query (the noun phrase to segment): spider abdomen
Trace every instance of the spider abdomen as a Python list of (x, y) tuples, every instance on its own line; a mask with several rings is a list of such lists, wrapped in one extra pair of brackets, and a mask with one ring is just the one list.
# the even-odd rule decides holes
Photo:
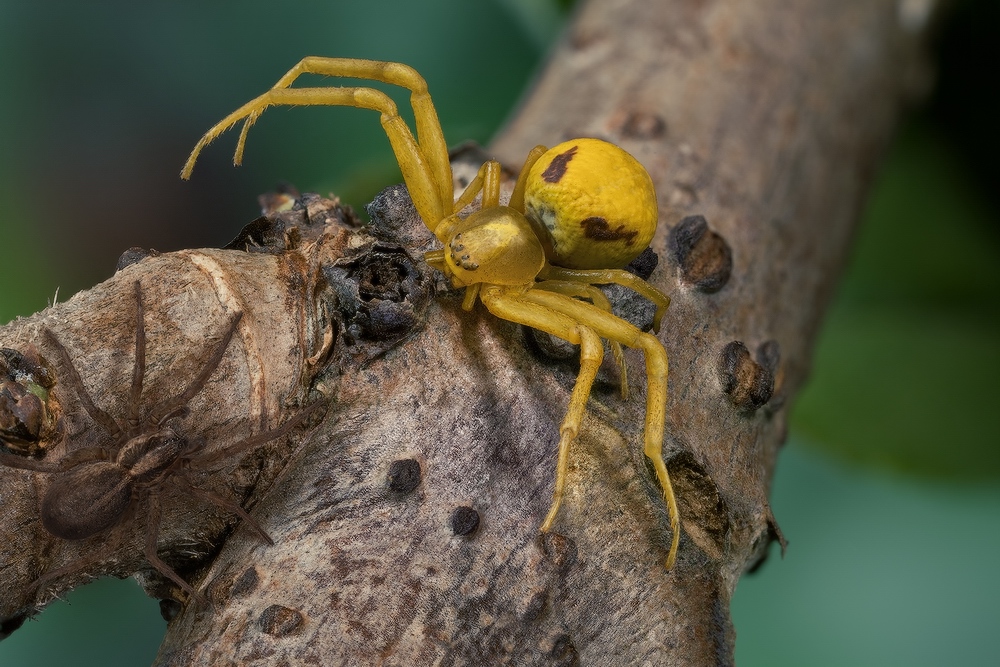
[(552, 264), (572, 269), (599, 269), (624, 267), (647, 247), (655, 234), (658, 216), (656, 197), (650, 176), (637, 160), (618, 146), (598, 139), (582, 138), (565, 142), (551, 148), (536, 161), (528, 175), (525, 191), (525, 212), (544, 247), (547, 257)]
[(41, 520), (44, 527), (49, 533), (66, 540), (79, 540), (93, 536), (117, 523), (132, 499), (133, 482), (127, 471), (114, 463), (100, 461), (82, 465), (65, 473), (50, 486), (41, 504)]

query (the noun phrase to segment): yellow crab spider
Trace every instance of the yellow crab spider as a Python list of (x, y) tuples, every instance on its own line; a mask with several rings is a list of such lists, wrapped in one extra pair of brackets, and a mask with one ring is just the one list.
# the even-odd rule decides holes
[[(240, 165), (248, 130), (266, 108), (273, 105), (350, 106), (378, 111), (417, 213), (445, 248), (425, 253), (427, 263), (445, 274), (456, 288), (466, 288), (463, 307), (469, 311), (479, 299), (494, 316), (546, 332), (580, 346), (580, 368), (561, 427), (553, 502), (540, 529), (547, 532), (555, 520), (564, 492), (570, 444), (577, 436), (595, 377), (604, 355), (602, 339), (608, 339), (622, 369), (621, 345), (643, 350), (648, 378), (643, 451), (652, 463), (666, 502), (673, 539), (665, 567), (674, 565), (679, 541), (679, 512), (662, 456), (667, 390), (667, 356), (659, 339), (611, 313), (609, 302), (594, 285), (617, 283), (631, 289), (656, 305), (653, 328), (656, 332), (670, 299), (638, 277), (621, 269), (647, 247), (657, 227), (657, 205), (651, 179), (640, 163), (618, 146), (596, 139), (573, 139), (549, 149), (541, 145), (530, 151), (506, 206), (500, 204), (500, 164), (494, 160), (486, 162), (456, 202), (446, 142), (424, 79), (411, 67), (397, 63), (354, 59), (307, 57), (297, 64), (268, 91), (225, 117), (197, 142), (180, 175), (187, 180), (202, 149), (237, 122), (244, 121), (233, 161)], [(372, 80), (408, 88), (417, 131), (415, 138), (387, 94), (369, 87), (327, 87), (289, 88), (298, 77), (305, 73)], [(459, 214), (481, 194), (481, 209), (464, 217)]]

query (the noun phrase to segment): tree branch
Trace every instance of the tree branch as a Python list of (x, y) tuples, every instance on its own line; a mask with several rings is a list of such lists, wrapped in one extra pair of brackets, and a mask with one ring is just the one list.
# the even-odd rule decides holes
[[(238, 338), (184, 424), (212, 447), (279, 424), (318, 395), (329, 405), (323, 422), (203, 477), (201, 489), (241, 500), (276, 544), (270, 547), (240, 528), (215, 550), (235, 520), (226, 512), (175, 493), (165, 493), (158, 554), (208, 599), (208, 605), (165, 603), (173, 618), (157, 664), (521, 664), (732, 664), (734, 637), (727, 606), (740, 574), (760, 561), (779, 532), (766, 499), (790, 400), (805, 379), (813, 339), (839, 272), (869, 181), (902, 103), (914, 91), (923, 27), (901, 17), (900, 2), (819, 0), (806, 4), (618, 0), (585, 4), (520, 112), (492, 149), (515, 169), (533, 144), (595, 134), (624, 146), (648, 168), (658, 189), (661, 225), (652, 246), (661, 260), (650, 280), (674, 299), (660, 335), (672, 360), (665, 457), (680, 503), (683, 528), (679, 561), (669, 573), (662, 564), (671, 536), (658, 487), (641, 454), (642, 400), (621, 401), (613, 364), (603, 369), (572, 457), (567, 494), (553, 532), (543, 538), (536, 532), (551, 500), (558, 429), (577, 371), (509, 323), (460, 308), (461, 300), (421, 260), (431, 240), (399, 187), (387, 190), (372, 204), (373, 227), (362, 229), (336, 203), (309, 196), (248, 226), (235, 249), (190, 251), (140, 259), (91, 291), (0, 330), (9, 397), (42, 386), (44, 418), (29, 425), (9, 400), (0, 426), (22, 429), (16, 447), (57, 459), (96, 433), (40, 332), (45, 326), (64, 343), (97, 405), (117, 418), (126, 414), (134, 323), (130, 286), (139, 279), (147, 308), (147, 391), (169, 392), (192, 377), (233, 311), (245, 313)], [(31, 587), (44, 571), (67, 568), (50, 590), (63, 590), (97, 575), (140, 572), (149, 592), (168, 599), (185, 597), (145, 564), (143, 515), (128, 520), (113, 544), (65, 541), (47, 534), (38, 521), (38, 502), (48, 484), (47, 474), (1, 467), (0, 622), (10, 632), (48, 595)], [(611, 293), (617, 309), (634, 317), (642, 302)], [(643, 378), (640, 359), (629, 356), (630, 377)]]

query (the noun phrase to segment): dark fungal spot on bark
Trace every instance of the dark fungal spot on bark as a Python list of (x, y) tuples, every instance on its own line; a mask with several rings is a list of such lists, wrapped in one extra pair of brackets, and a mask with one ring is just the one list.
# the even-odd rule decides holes
[(530, 623), (538, 619), (545, 609), (548, 603), (548, 594), (544, 591), (538, 591), (531, 596), (528, 600), (520, 617), (523, 623)]
[(277, 637), (284, 636), (294, 633), (304, 622), (302, 614), (298, 611), (278, 604), (274, 604), (265, 609), (258, 620), (258, 625), (264, 633)]
[(660, 138), (666, 133), (666, 122), (662, 117), (653, 113), (639, 111), (635, 111), (627, 115), (621, 126), (620, 130), (623, 136), (632, 139), (646, 140)]
[(554, 660), (557, 665), (568, 667), (579, 665), (579, 657), (570, 635), (562, 633), (553, 638), (551, 647), (548, 653), (548, 657)]
[(414, 490), (419, 484), (421, 480), (421, 468), (419, 462), (414, 459), (402, 459), (393, 462), (390, 466), (387, 477), (387, 485), (390, 490), (402, 494), (408, 493)]
[(539, 535), (542, 552), (560, 575), (565, 575), (577, 560), (578, 550), (575, 541), (568, 537), (554, 532), (548, 532)]
[(259, 576), (255, 567), (251, 566), (240, 575), (234, 582), (230, 591), (231, 597), (241, 597), (245, 596), (257, 588), (259, 581)]
[(470, 535), (476, 531), (480, 522), (480, 517), (478, 512), (471, 507), (466, 506), (462, 506), (455, 509), (450, 518), (450, 524), (453, 531), (456, 535), (465, 536)]
[(146, 249), (139, 247), (133, 247), (126, 250), (119, 258), (116, 265), (116, 272), (121, 270), (129, 266), (137, 263), (148, 257), (155, 257), (162, 254), (154, 249)]

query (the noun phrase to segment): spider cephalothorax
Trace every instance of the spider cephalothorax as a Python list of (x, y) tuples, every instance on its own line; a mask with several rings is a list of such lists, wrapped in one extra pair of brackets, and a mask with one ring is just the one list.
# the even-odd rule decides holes
[[(224, 466), (241, 453), (290, 432), (319, 402), (301, 411), (279, 427), (213, 450), (205, 447), (197, 440), (185, 438), (183, 420), (188, 414), (188, 404), (202, 390), (222, 360), (240, 324), (242, 313), (235, 314), (195, 377), (176, 395), (143, 405), (143, 384), (145, 376), (146, 339), (140, 282), (135, 282), (135, 357), (127, 403), (127, 414), (117, 419), (94, 403), (67, 349), (49, 329), (43, 329), (45, 341), (52, 350), (60, 372), (60, 383), (74, 392), (81, 406), (103, 435), (98, 444), (71, 449), (57, 461), (40, 460), (0, 451), (0, 465), (50, 474), (50, 478), (40, 506), (40, 520), (44, 529), (56, 538), (77, 541), (103, 536), (87, 559), (95, 563), (110, 555), (117, 542), (106, 535), (110, 530), (136, 516), (138, 508), (145, 507), (145, 542), (144, 552), (149, 564), (191, 596), (198, 596), (192, 587), (157, 555), (157, 541), (160, 525), (160, 493), (167, 484), (173, 484), (191, 496), (217, 505), (238, 516), (263, 540), (271, 544), (270, 538), (238, 503), (195, 486), (189, 473)], [(47, 571), (33, 585), (37, 591), (58, 577), (80, 569), (80, 562)]]
[[(656, 332), (670, 299), (641, 279), (621, 269), (648, 246), (657, 225), (657, 204), (652, 182), (644, 168), (620, 147), (597, 139), (573, 139), (548, 150), (540, 145), (529, 153), (506, 207), (500, 205), (500, 164), (488, 160), (456, 202), (446, 144), (425, 80), (412, 68), (398, 63), (352, 59), (309, 57), (297, 64), (267, 92), (236, 110), (210, 129), (195, 146), (181, 174), (188, 179), (201, 149), (234, 124), (243, 121), (234, 161), (240, 164), (248, 129), (269, 105), (342, 105), (378, 111), (418, 214), (445, 248), (426, 253), (427, 263), (443, 272), (455, 286), (466, 289), (463, 307), (471, 310), (477, 298), (498, 317), (543, 331), (581, 346), (581, 368), (560, 431), (559, 454), (553, 502), (540, 530), (549, 530), (560, 506), (567, 469), (569, 446), (577, 435), (590, 391), (603, 357), (602, 338), (608, 339), (619, 366), (624, 370), (621, 345), (642, 349), (646, 358), (647, 386), (644, 451), (654, 466), (669, 512), (673, 540), (665, 565), (673, 566), (679, 539), (678, 510), (662, 455), (667, 389), (667, 357), (658, 338), (613, 315), (607, 299), (595, 285), (616, 283), (628, 287), (657, 305), (653, 328)], [(419, 142), (398, 113), (395, 103), (381, 91), (367, 87), (289, 88), (299, 76), (305, 73), (367, 79), (409, 88)], [(481, 209), (464, 217), (460, 213), (481, 195)]]

